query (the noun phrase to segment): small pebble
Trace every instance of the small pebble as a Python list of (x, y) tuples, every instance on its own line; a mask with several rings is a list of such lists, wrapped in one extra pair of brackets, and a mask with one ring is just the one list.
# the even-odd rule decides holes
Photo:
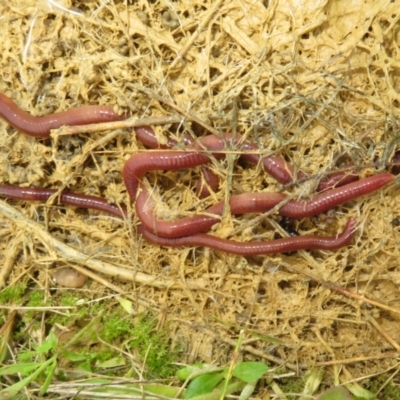
[(54, 283), (61, 286), (69, 288), (79, 288), (83, 286), (86, 282), (87, 276), (79, 272), (72, 268), (66, 267), (56, 270), (53, 274), (52, 279)]

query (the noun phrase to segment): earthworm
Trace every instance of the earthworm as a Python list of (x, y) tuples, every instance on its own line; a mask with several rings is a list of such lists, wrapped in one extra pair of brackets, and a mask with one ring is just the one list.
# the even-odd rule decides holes
[(308, 201), (291, 201), (280, 208), (279, 213), (283, 216), (294, 218), (299, 218), (313, 216), (329, 210), (335, 206), (373, 192), (393, 181), (394, 175), (387, 173), (382, 173), (336, 188), (332, 189), (316, 195), (314, 198)]
[[(206, 210), (207, 215), (198, 215), (181, 219), (176, 221), (167, 221), (157, 220), (153, 213), (154, 205), (151, 201), (146, 189), (143, 185), (141, 194), (136, 200), (136, 194), (139, 183), (145, 173), (151, 170), (175, 170), (194, 167), (208, 163), (210, 159), (207, 155), (192, 151), (180, 153), (169, 151), (142, 153), (132, 156), (126, 163), (123, 170), (123, 178), (132, 202), (136, 201), (136, 213), (146, 229), (160, 236), (168, 238), (176, 238), (195, 233), (203, 232), (219, 221), (223, 211), (223, 203), (219, 203)], [(345, 202), (379, 189), (393, 180), (393, 174), (381, 174), (326, 191), (316, 196), (311, 201), (292, 200), (281, 207), (278, 211), (280, 215), (292, 218), (302, 218), (317, 215)], [(231, 197), (230, 206), (233, 214), (241, 214), (235, 210), (235, 204), (240, 201), (249, 206), (246, 212), (264, 212), (274, 207), (287, 198), (282, 194), (262, 193), (255, 194), (250, 193)], [(240, 140), (240, 138), (230, 134), (222, 138), (211, 135), (201, 138), (198, 147), (204, 146), (212, 151), (212, 155), (221, 156), (218, 152), (226, 147), (226, 140)], [(258, 210), (251, 209), (253, 202), (264, 203)], [(260, 157), (246, 154), (242, 157), (249, 158), (253, 162)], [(286, 171), (284, 164), (279, 160), (279, 167), (276, 171)], [(333, 179), (344, 179), (343, 175), (335, 174)], [(269, 157), (269, 162), (276, 159)], [(248, 149), (254, 145), (246, 145)], [(350, 182), (355, 176), (350, 176)]]
[(138, 232), (142, 234), (145, 239), (154, 244), (171, 247), (194, 246), (203, 246), (227, 253), (243, 256), (252, 256), (292, 252), (292, 251), (317, 249), (320, 250), (333, 250), (348, 245), (355, 235), (356, 221), (354, 218), (349, 218), (343, 232), (337, 236), (328, 236), (324, 237), (308, 235), (278, 239), (269, 241), (251, 242), (240, 242), (216, 237), (209, 234), (200, 233), (179, 238), (164, 238), (156, 235), (145, 229), (142, 225), (138, 226)]
[[(324, 237), (308, 235), (284, 238), (270, 241), (248, 242), (238, 242), (233, 240), (223, 239), (207, 234), (200, 233), (178, 238), (166, 238), (160, 237), (150, 232), (142, 224), (137, 227), (139, 233), (149, 241), (158, 245), (174, 247), (189, 246), (202, 246), (211, 248), (233, 254), (245, 256), (253, 256), (310, 249), (333, 250), (339, 248), (348, 244), (354, 236), (356, 223), (354, 218), (350, 218), (347, 223), (343, 232), (339, 236)], [(74, 193), (61, 193), (59, 197), (59, 201), (65, 204), (108, 212), (120, 218), (126, 217), (126, 211), (124, 208), (120, 209), (114, 205), (108, 204), (105, 199), (87, 195)], [(56, 191), (52, 189), (28, 189), (6, 185), (0, 185), (0, 195), (23, 200), (36, 200), (47, 201)]]
[(0, 115), (11, 125), (15, 128), (29, 135), (40, 138), (46, 138), (50, 136), (50, 131), (65, 125), (83, 125), (102, 122), (122, 120), (127, 116), (116, 114), (110, 106), (96, 105), (79, 107), (65, 111), (38, 117), (30, 114), (18, 107), (16, 103), (4, 94), (0, 93)]
[[(291, 183), (296, 175), (294, 167), (278, 156), (263, 156), (250, 152), (258, 150), (258, 146), (248, 141), (243, 141), (240, 135), (228, 133), (221, 137), (212, 134), (195, 141), (187, 135), (181, 140), (190, 150), (186, 152), (166, 151), (157, 151), (145, 154), (141, 153), (131, 157), (124, 166), (123, 177), (131, 200), (135, 202), (137, 189), (141, 179), (146, 172), (152, 170), (175, 170), (203, 165), (210, 162), (210, 156), (221, 157), (231, 144), (243, 151), (242, 158), (252, 163), (262, 163), (264, 170), (281, 183)], [(158, 244), (171, 246), (194, 245), (201, 245), (239, 255), (252, 255), (291, 251), (303, 249), (335, 249), (348, 243), (354, 235), (355, 221), (350, 218), (343, 233), (337, 237), (329, 237), (305, 236), (279, 239), (271, 242), (241, 243), (211, 236), (192, 229), (177, 230), (173, 236), (190, 235), (181, 237), (162, 237), (155, 235), (144, 226), (139, 226), (139, 231), (149, 240)], [(0, 114), (14, 127), (30, 135), (38, 137), (49, 137), (50, 130), (65, 125), (73, 125), (124, 119), (126, 116), (119, 116), (106, 106), (88, 106), (40, 117), (35, 117), (22, 110), (7, 96), (0, 94)], [(393, 180), (393, 176), (389, 174), (382, 174), (357, 182), (349, 183), (343, 187), (327, 191), (318, 195), (312, 201), (290, 201), (279, 209), (280, 214), (292, 218), (317, 214), (344, 202), (378, 189)], [(109, 203), (104, 199), (62, 191), (58, 197), (59, 202), (108, 212), (121, 218), (126, 217), (127, 211)], [(13, 187), (8, 185), (0, 185), (0, 195), (28, 200), (46, 200), (57, 191), (50, 189), (29, 189)], [(139, 140), (150, 147), (169, 148), (177, 145), (176, 141), (169, 139), (165, 145), (160, 145), (152, 129), (146, 126), (134, 128)], [(336, 185), (349, 182), (344, 174), (333, 173), (330, 180)], [(198, 226), (204, 229), (220, 220), (211, 216), (207, 216), (205, 223), (196, 220)], [(269, 195), (268, 201), (274, 200), (269, 208), (273, 207), (287, 197), (278, 193)], [(223, 206), (219, 203), (207, 210), (222, 214)], [(246, 205), (241, 209), (253, 211), (249, 204), (249, 198), (244, 197)], [(298, 172), (297, 179), (308, 178), (304, 172)], [(158, 222), (153, 219), (147, 224), (154, 231), (154, 223)], [(233, 198), (232, 208), (235, 210), (237, 199)], [(357, 179), (357, 175), (348, 179)], [(157, 226), (155, 230), (159, 234)]]
[[(206, 210), (207, 214), (197, 215), (173, 222), (165, 221), (154, 221), (152, 213), (152, 204), (146, 205), (147, 195), (142, 191), (138, 198), (139, 217), (146, 231), (154, 231), (160, 236), (166, 235), (170, 239), (205, 231), (221, 220), (218, 216), (222, 215), (225, 202), (221, 201)], [(292, 217), (293, 212), (299, 219), (299, 215), (304, 216), (310, 216), (333, 207), (331, 201), (341, 199), (341, 202), (369, 193), (383, 186), (393, 180), (393, 176), (387, 173), (373, 176), (351, 184), (350, 190), (345, 187), (335, 189), (334, 195), (328, 196), (331, 191), (317, 195), (315, 199), (307, 202), (292, 200), (279, 210), (281, 215)], [(286, 195), (278, 193), (247, 193), (231, 196), (230, 205), (232, 214), (242, 214), (252, 212), (260, 212), (270, 209), (284, 200)], [(109, 203), (104, 199), (99, 197), (67, 192), (62, 192), (57, 199), (61, 203), (78, 207), (89, 208), (109, 213), (120, 218), (124, 218), (128, 215), (126, 209)], [(17, 186), (0, 185), (0, 195), (21, 200), (33, 200), (46, 201), (57, 191), (53, 189), (22, 188)], [(288, 208), (281, 212), (284, 207)]]
[(136, 201), (136, 196), (139, 183), (142, 177), (146, 172), (154, 170), (177, 170), (185, 168), (191, 168), (209, 163), (211, 158), (203, 154), (196, 152), (157, 151), (151, 151), (153, 152), (139, 153), (128, 159), (123, 168), (123, 178), (128, 192), (132, 202)]
[[(170, 138), (167, 138), (167, 144), (160, 144), (157, 138), (153, 129), (149, 126), (134, 127), (137, 139), (142, 143), (147, 146), (154, 149), (166, 149), (175, 147), (178, 143), (174, 140)], [(210, 195), (210, 191), (216, 191), (219, 184), (219, 180), (218, 176), (214, 173), (207, 167), (203, 167), (202, 170), (204, 178), (206, 184), (203, 184), (199, 179), (196, 188), (196, 192), (200, 198), (204, 198)], [(194, 140), (188, 135), (184, 134), (181, 140), (184, 142), (185, 146), (194, 146)]]
[[(235, 146), (240, 146), (240, 150), (245, 152), (239, 156), (250, 163), (256, 164), (261, 161), (265, 171), (281, 183), (286, 184), (292, 182), (295, 175), (294, 167), (278, 156), (268, 156), (263, 158), (259, 154), (249, 153), (258, 149), (256, 145), (248, 142), (241, 143), (242, 137), (236, 134), (228, 133), (221, 137), (210, 135), (200, 138), (197, 143), (192, 142), (188, 136), (184, 138), (185, 143), (189, 143), (191, 147), (184, 152), (172, 151), (157, 151), (149, 153), (139, 153), (133, 156), (125, 163), (123, 171), (123, 178), (132, 202), (135, 202), (137, 189), (142, 176), (148, 171), (155, 170), (174, 170), (186, 168), (191, 168), (209, 163), (210, 159), (206, 152), (217, 158), (221, 157), (232, 141)], [(325, 190), (346, 185), (359, 179), (358, 175), (353, 173), (335, 172), (319, 183), (317, 191)], [(153, 148), (158, 145), (154, 132), (150, 127), (135, 128), (140, 141)], [(205, 178), (211, 189), (215, 191), (218, 185), (218, 177), (209, 170), (203, 170)], [(176, 145), (176, 141), (169, 141), (167, 145), (157, 146), (161, 148), (172, 147)], [(307, 177), (304, 172), (297, 172), (297, 179), (303, 179)], [(197, 193), (202, 197), (210, 193), (205, 189), (203, 193), (198, 187)]]
[[(134, 155), (128, 159), (123, 168), (123, 178), (132, 202), (136, 201), (136, 194), (140, 180), (147, 171), (158, 170), (177, 170), (185, 168), (191, 168), (209, 163), (211, 159), (205, 154), (198, 152), (203, 144), (211, 151), (213, 156), (221, 157), (226, 146), (225, 139), (231, 139), (231, 134), (227, 134), (223, 139), (212, 135), (207, 136), (200, 139), (200, 145), (195, 144), (196, 149), (184, 152), (172, 151), (159, 151), (140, 153)], [(287, 183), (291, 181), (294, 173), (294, 168), (284, 161), (281, 157), (270, 156), (263, 159), (264, 169), (281, 183)], [(242, 157), (251, 162), (256, 163), (260, 160), (260, 155), (250, 154), (243, 154)], [(246, 144), (246, 148), (254, 149), (253, 145)], [(215, 180), (211, 184), (213, 190), (215, 185)], [(152, 142), (149, 139), (148, 143)]]
[(206, 167), (202, 167), (202, 173), (204, 178), (204, 182), (200, 179), (197, 180), (196, 189), (197, 196), (200, 198), (205, 198), (209, 196), (212, 192), (216, 192), (218, 188), (219, 184), (219, 177), (210, 169)]
[[(144, 188), (138, 196), (136, 207), (137, 215), (145, 229), (161, 237), (172, 238), (177, 238), (206, 231), (220, 221), (220, 217), (223, 213), (225, 202), (221, 201), (205, 210), (205, 213), (192, 216), (175, 221), (156, 220), (153, 214), (154, 205)], [(393, 180), (393, 174), (382, 173), (318, 195), (313, 199), (308, 201), (296, 200), (291, 200), (278, 210), (279, 214), (286, 217), (295, 218), (309, 217), (328, 210), (339, 204), (377, 190)], [(248, 193), (231, 196), (229, 201), (230, 211), (234, 215), (267, 211), (287, 199), (286, 195), (279, 193)], [(89, 208), (112, 214), (120, 218), (127, 218), (127, 212), (125, 208), (110, 204), (104, 198), (68, 192), (61, 192), (57, 199), (61, 203), (78, 207)], [(25, 188), (7, 185), (0, 185), (0, 196), (17, 199), (26, 200), (46, 201), (58, 191), (51, 189)]]
[[(136, 202), (136, 214), (146, 230), (150, 231), (159, 236), (170, 238), (176, 238), (206, 231), (219, 222), (225, 206), (225, 202), (221, 201), (206, 209), (203, 213), (173, 221), (157, 220), (154, 214), (154, 204), (149, 195), (147, 190), (142, 184), (141, 191)], [(229, 200), (230, 212), (235, 215), (253, 212), (261, 212), (272, 208), (277, 204), (284, 200), (286, 196), (279, 193), (251, 193), (247, 194), (242, 194), (231, 196)]]
[[(214, 156), (221, 157), (222, 153), (217, 153), (228, 149), (233, 145), (235, 149), (238, 149), (244, 153), (239, 155), (243, 159), (253, 164), (257, 164), (261, 161), (265, 171), (280, 183), (285, 184), (292, 182), (296, 174), (293, 166), (285, 161), (282, 157), (276, 156), (269, 156), (263, 157), (256, 152), (259, 152), (259, 148), (256, 144), (249, 141), (243, 141), (243, 137), (239, 134), (227, 133), (220, 137), (214, 135), (210, 135), (200, 138), (198, 143), (195, 144), (195, 148), (200, 150), (200, 149), (204, 148), (211, 151)], [(297, 178), (302, 178), (306, 175), (299, 171)]]
[[(239, 157), (255, 165), (261, 162), (265, 171), (271, 176), (279, 182), (283, 184), (288, 184), (292, 182), (295, 176), (298, 180), (306, 179), (309, 175), (299, 170), (296, 175), (295, 169), (292, 165), (285, 161), (283, 157), (277, 156), (266, 156), (264, 157), (259, 154), (259, 146), (249, 141), (243, 141), (243, 137), (238, 134), (227, 133), (222, 137), (218, 137), (214, 135), (209, 135), (199, 139), (200, 145), (195, 145), (199, 150), (203, 146), (212, 151), (226, 149), (226, 143), (234, 142), (235, 148), (239, 148), (243, 152)], [(345, 185), (359, 179), (359, 176), (353, 172), (330, 172), (327, 177), (322, 180), (317, 187), (317, 191), (322, 191)], [(213, 153), (215, 157), (219, 153)]]
[[(192, 150), (203, 151), (211, 150), (213, 156), (219, 158), (223, 156), (223, 151), (225, 151), (230, 144), (239, 145), (241, 150), (245, 152), (259, 152), (258, 145), (246, 141), (241, 144), (242, 136), (238, 134), (227, 133), (220, 137), (213, 135), (208, 135), (198, 139), (197, 143), (187, 134), (183, 135), (182, 141), (186, 145), (185, 150), (188, 151)], [(262, 159), (264, 170), (281, 183), (286, 184), (292, 182), (295, 173), (294, 168), (281, 157), (277, 156), (267, 156)], [(154, 149), (164, 149), (176, 147), (178, 143), (171, 139), (167, 139), (167, 144), (160, 144), (152, 128), (148, 126), (135, 127), (135, 132), (138, 140), (147, 146)], [(203, 172), (205, 179), (211, 190), (215, 191), (218, 187), (219, 179), (213, 172), (203, 167)], [(133, 180), (137, 183), (128, 190), (132, 201), (135, 201), (135, 185), (137, 190), (138, 174), (127, 170), (126, 173), (131, 175), (124, 180), (126, 185), (127, 180)], [(248, 154), (244, 153), (240, 157), (253, 164), (258, 164), (260, 160), (261, 156), (257, 154)], [(141, 163), (142, 159), (140, 155), (134, 155), (127, 161), (129, 170), (134, 170), (136, 162)], [(209, 194), (209, 190), (197, 186), (197, 192), (200, 197), (205, 197)], [(192, 167), (204, 164), (202, 163), (195, 163)], [(300, 172), (298, 178), (306, 176)], [(208, 163), (209, 159), (203, 163)]]
[[(119, 115), (114, 112), (112, 107), (99, 105), (88, 106), (84, 106), (44, 116), (33, 116), (20, 108), (13, 100), (4, 94), (0, 92), (0, 115), (11, 125), (20, 131), (32, 136), (40, 138), (45, 138), (49, 137), (51, 129), (56, 129), (64, 125), (82, 125), (101, 122), (114, 121), (125, 119), (127, 115)], [(183, 141), (186, 146), (197, 148), (204, 146), (209, 149), (222, 150), (226, 147), (226, 142), (234, 140), (235, 144), (240, 144), (242, 152), (259, 150), (257, 145), (248, 141), (241, 143), (242, 137), (236, 134), (226, 134), (222, 139), (214, 135), (209, 135), (200, 139), (201, 146), (196, 145), (193, 139), (188, 135), (183, 135)], [(276, 156), (268, 156), (261, 159), (265, 171), (281, 183), (286, 184), (292, 182), (295, 175), (294, 167), (285, 161), (282, 157)], [(142, 143), (152, 148), (170, 148), (175, 146), (177, 142), (168, 138), (166, 145), (160, 145), (152, 128), (148, 126), (135, 127), (136, 135)], [(217, 184), (217, 177), (210, 171), (205, 175), (211, 189), (215, 191)], [(260, 160), (261, 156), (257, 154), (243, 154), (242, 158), (256, 165)], [(304, 173), (299, 172), (297, 176), (299, 178), (307, 177)], [(209, 192), (204, 189), (203, 193), (198, 189), (199, 193), (204, 196)], [(324, 188), (334, 186), (329, 184), (324, 184)]]
[[(106, 199), (100, 197), (80, 194), (64, 191), (59, 194), (56, 203), (71, 205), (73, 206), (92, 209), (105, 212), (124, 219), (127, 215), (127, 210), (123, 207), (119, 208), (118, 206), (108, 203)], [(3, 184), (0, 184), (0, 196), (27, 201), (40, 201), (45, 202), (58, 191), (54, 189), (36, 188), (27, 188)]]
[(318, 186), (317, 191), (321, 192), (327, 190), (338, 187), (343, 186), (356, 181), (360, 179), (358, 175), (354, 172), (350, 171), (351, 172), (336, 172), (330, 173), (327, 177), (320, 181)]
[[(208, 208), (203, 213), (173, 221), (161, 220), (156, 218), (154, 214), (155, 206), (145, 186), (141, 184), (141, 191), (136, 201), (136, 214), (145, 228), (159, 236), (167, 238), (177, 238), (208, 230), (215, 224), (219, 222), (226, 203), (223, 200)], [(308, 201), (298, 200), (291, 200), (278, 209), (278, 213), (283, 217), (296, 218), (312, 217), (346, 202), (378, 190), (393, 180), (394, 176), (387, 173), (382, 173), (353, 183), (318, 194)], [(287, 200), (287, 195), (280, 193), (263, 192), (265, 193), (246, 193), (231, 196), (229, 200), (230, 213), (234, 215), (258, 212), (265, 212)]]

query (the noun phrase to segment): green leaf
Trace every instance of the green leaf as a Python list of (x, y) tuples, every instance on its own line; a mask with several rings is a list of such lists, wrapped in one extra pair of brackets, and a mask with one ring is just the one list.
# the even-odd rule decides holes
[(41, 363), (18, 363), (20, 364), (16, 364), (10, 365), (0, 368), (0, 376), (5, 375), (9, 375), (13, 374), (20, 373), (24, 376), (41, 366)]
[(88, 356), (83, 354), (75, 353), (66, 350), (62, 352), (62, 355), (67, 359), (71, 361), (76, 362), (84, 361), (88, 359)]
[(245, 387), (242, 390), (239, 397), (239, 400), (248, 400), (253, 393), (254, 391), (256, 386), (256, 382), (252, 382), (254, 383), (247, 383)]
[[(12, 385), (4, 389), (0, 390), (0, 399), (13, 398), (28, 384), (33, 381), (37, 379), (40, 374), (48, 368), (51, 364), (56, 363), (56, 358), (54, 356), (45, 362), (40, 364), (36, 364), (37, 368), (32, 374)], [(21, 366), (21, 364), (15, 366)]]
[(44, 383), (41, 388), (39, 392), (39, 396), (42, 397), (47, 391), (53, 379), (54, 375), (57, 365), (57, 359), (55, 358), (52, 359), (53, 361), (47, 369), (46, 372), (46, 378)]
[(284, 345), (284, 343), (282, 340), (269, 336), (256, 332), (252, 332), (254, 336), (259, 338), (261, 340), (270, 343), (280, 345)]
[(163, 396), (172, 398), (176, 398), (177, 394), (179, 393), (180, 389), (179, 387), (176, 387), (158, 384), (158, 385), (152, 384), (154, 385), (143, 385), (143, 389), (146, 391), (156, 394), (162, 395)]
[(172, 398), (176, 398), (179, 392), (180, 392), (180, 388), (167, 385), (155, 384), (129, 384), (118, 386), (116, 387), (113, 379), (94, 378), (92, 379), (88, 379), (84, 382), (87, 384), (91, 384), (94, 388), (93, 391), (95, 392), (112, 394), (114, 397), (118, 394), (122, 394), (134, 396), (138, 394), (142, 394), (143, 391), (161, 395), (167, 397)]
[(196, 363), (195, 364), (189, 365), (181, 369), (176, 372), (176, 376), (182, 381), (185, 381), (189, 376), (202, 370), (210, 367), (210, 364)]
[(328, 390), (323, 393), (319, 396), (318, 396), (317, 400), (352, 400), (353, 398), (349, 392), (343, 387), (339, 386), (340, 387), (335, 387)]
[(247, 383), (257, 382), (269, 369), (268, 366), (260, 362), (242, 362), (237, 364), (234, 369), (232, 375), (237, 378)]
[(357, 398), (368, 400), (373, 400), (376, 398), (375, 394), (369, 391), (361, 386), (356, 382), (352, 382), (354, 383), (349, 383), (345, 385), (347, 389), (348, 390)]
[(77, 368), (79, 369), (90, 373), (93, 372), (92, 369), (92, 364), (91, 366), (92, 361), (91, 359), (87, 359), (86, 361), (78, 365)]
[(57, 338), (54, 332), (52, 331), (51, 331), (47, 339), (38, 346), (37, 351), (40, 353), (46, 353), (51, 350), (56, 346), (57, 342)]
[(215, 387), (224, 379), (225, 373), (223, 372), (221, 373), (203, 374), (193, 379), (188, 386), (184, 396), (185, 399), (189, 399), (193, 397), (209, 393), (214, 390)]
[(221, 390), (221, 385), (210, 393), (203, 395), (193, 397), (191, 400), (220, 400), (231, 394), (241, 391), (246, 385), (246, 383), (242, 381), (235, 380), (235, 382), (233, 383), (229, 383), (227, 387), (222, 389)]
[(130, 315), (134, 314), (133, 313), (133, 305), (132, 301), (126, 299), (122, 297), (117, 297), (117, 299), (124, 310)]
[(319, 387), (323, 378), (323, 371), (322, 369), (317, 367), (313, 367), (306, 381), (304, 386), (303, 395), (311, 395), (315, 393)]
[(125, 359), (121, 356), (117, 356), (113, 358), (102, 362), (97, 361), (95, 364), (96, 368), (113, 368), (122, 366), (126, 365)]

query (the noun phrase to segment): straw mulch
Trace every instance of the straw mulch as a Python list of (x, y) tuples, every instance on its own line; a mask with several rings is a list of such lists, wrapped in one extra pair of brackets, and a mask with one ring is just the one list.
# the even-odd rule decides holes
[[(59, 1), (60, 8), (48, 1), (14, 0), (0, 6), (0, 90), (14, 99), (22, 108), (38, 116), (87, 104), (109, 104), (120, 112), (129, 112), (133, 120), (114, 124), (112, 129), (90, 129), (75, 135), (65, 127), (54, 133), (51, 140), (37, 140), (18, 132), (0, 120), (0, 182), (30, 187), (66, 188), (76, 192), (102, 196), (114, 203), (129, 204), (121, 173), (125, 160), (143, 148), (128, 125), (137, 119), (160, 117), (156, 130), (161, 140), (169, 136), (177, 138), (185, 132), (197, 137), (216, 132), (236, 131), (258, 143), (261, 155), (282, 154), (298, 170), (310, 172), (315, 178), (283, 189), (259, 167), (237, 162), (237, 153), (233, 147), (225, 159), (213, 162), (212, 169), (222, 178), (219, 191), (203, 201), (193, 191), (200, 170), (147, 174), (147, 183), (154, 191), (159, 216), (170, 219), (199, 211), (232, 193), (284, 190), (294, 198), (311, 196), (325, 172), (353, 162), (365, 177), (384, 169), (399, 144), (398, 129), (400, 113), (399, 26), (400, 2), (352, 1), (228, 1), (137, 2)], [(14, 201), (1, 202), (0, 213), (1, 234), (2, 286), (24, 280), (45, 291), (51, 286), (50, 273), (53, 268), (67, 265), (87, 269), (93, 278), (81, 295), (90, 299), (117, 292), (135, 300), (136, 311), (151, 309), (164, 314), (174, 330), (174, 341), (184, 346), (183, 362), (205, 361), (223, 363), (229, 360), (239, 332), (246, 329), (242, 357), (267, 360), (270, 365), (299, 370), (315, 365), (342, 364), (341, 382), (393, 367), (400, 342), (399, 192), (397, 183), (317, 217), (295, 221), (294, 228), (302, 234), (334, 235), (342, 230), (349, 215), (358, 219), (358, 232), (352, 245), (333, 252), (309, 251), (245, 259), (202, 248), (171, 249), (147, 244), (135, 231), (136, 218), (123, 222), (104, 214), (75, 208)], [(279, 219), (275, 213), (254, 221), (255, 215), (233, 218), (227, 214), (211, 233), (240, 240), (271, 240), (279, 227)]]

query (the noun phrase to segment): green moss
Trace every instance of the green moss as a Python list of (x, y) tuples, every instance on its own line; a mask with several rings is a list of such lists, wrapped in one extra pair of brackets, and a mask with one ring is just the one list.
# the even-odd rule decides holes
[(26, 291), (27, 287), (25, 283), (20, 283), (22, 284), (17, 284), (6, 288), (0, 292), (0, 304), (4, 305), (10, 303), (19, 303), (19, 301), (22, 297), (23, 295)]
[[(288, 393), (299, 394), (303, 393), (305, 385), (305, 378), (303, 377), (293, 377), (289, 378), (280, 380), (279, 388), (284, 392), (282, 393)], [(289, 400), (297, 400), (299, 396), (287, 396), (286, 398)]]
[(137, 322), (132, 332), (133, 338), (130, 343), (130, 347), (136, 350), (139, 354), (142, 361), (145, 361), (145, 364), (149, 373), (158, 377), (167, 377), (173, 375), (177, 369), (172, 364), (177, 356), (177, 351), (173, 352), (170, 348), (170, 344), (168, 332), (166, 329), (155, 331), (157, 324), (157, 320), (154, 316), (142, 314), (143, 315), (138, 316)]
[(47, 299), (45, 302), (44, 295), (45, 295), (44, 291), (32, 291), (29, 296), (28, 302), (27, 302), (26, 306), (29, 307), (37, 307), (50, 306), (51, 304), (51, 299)]
[[(129, 346), (137, 353), (137, 357), (144, 363), (147, 369), (152, 376), (161, 377), (165, 377), (173, 375), (176, 369), (172, 364), (175, 360), (177, 353), (170, 350), (170, 343), (168, 330), (166, 329), (155, 331), (157, 324), (157, 318), (150, 314), (140, 314), (134, 320), (122, 310), (119, 309), (117, 312), (105, 314), (102, 319), (102, 323), (98, 334), (106, 343), (125, 342), (129, 342)], [(98, 361), (104, 361), (108, 359), (103, 355)], [(111, 358), (116, 354), (109, 354), (108, 357)]]
[[(68, 340), (55, 345), (51, 353), (57, 357), (58, 363), (69, 367), (87, 371), (100, 370), (104, 374), (114, 374), (113, 362), (121, 371), (127, 364), (125, 358), (117, 349), (124, 348), (128, 344), (135, 356), (144, 366), (149, 378), (160, 378), (173, 376), (177, 368), (171, 364), (176, 362), (178, 350), (174, 351), (170, 350), (170, 339), (168, 329), (156, 330), (157, 318), (152, 314), (141, 314), (134, 318), (119, 306), (111, 306), (105, 302), (96, 302), (83, 305), (60, 313), (46, 312), (46, 323), (49, 328), (57, 324), (76, 329), (76, 339), (66, 348), (64, 347)], [(71, 307), (76, 306), (81, 297), (70, 291), (61, 292), (57, 296), (45, 298), (45, 291), (31, 291), (27, 296), (27, 287), (23, 285), (16, 285), (1, 292), (0, 296), (2, 304), (12, 303), (23, 304), (29, 307), (40, 307), (53, 305)], [(42, 320), (37, 318), (39, 310), (33, 309), (25, 313), (23, 319), (19, 319), (14, 327), (13, 338), (22, 342), (26, 339), (26, 349), (20, 352), (18, 358), (19, 362), (34, 362), (39, 356), (37, 346), (26, 337), (26, 324), (33, 322), (32, 326), (35, 330), (35, 323), (41, 328)], [(41, 352), (39, 357), (44, 360), (52, 354)]]
[(100, 335), (104, 341), (108, 342), (112, 341), (116, 339), (126, 339), (130, 337), (126, 335), (131, 335), (134, 328), (133, 323), (131, 317), (122, 311), (118, 311), (110, 315), (106, 314), (103, 318), (102, 325), (102, 329)]
[[(392, 382), (386, 383), (389, 378), (390, 378), (388, 374), (384, 374), (378, 376), (373, 379), (367, 384), (365, 385), (366, 389), (367, 389), (373, 393), (377, 393), (379, 391), (378, 397), (382, 399), (389, 400), (400, 400), (400, 387)], [(383, 389), (381, 390), (383, 385), (385, 385)]]
[[(83, 305), (85, 306), (80, 306), (75, 309), (68, 310), (63, 313), (49, 313), (47, 321), (52, 325), (56, 323), (66, 326), (72, 319), (77, 320), (81, 320), (87, 316), (92, 311), (92, 307), (87, 305)], [(82, 298), (71, 292), (66, 291), (61, 294), (62, 295), (53, 301), (58, 305), (65, 307), (75, 307), (80, 299)], [(99, 313), (95, 311), (91, 315), (96, 315)], [(104, 308), (104, 304), (100, 307)], [(95, 308), (98, 308), (97, 304)]]
[[(158, 378), (172, 376), (176, 369), (172, 364), (177, 359), (177, 353), (170, 350), (169, 333), (167, 329), (156, 331), (157, 319), (153, 314), (142, 314), (134, 319), (120, 308), (109, 311), (104, 311), (104, 305), (99, 308), (97, 303), (96, 308), (90, 307), (82, 307), (86, 312), (86, 317), (98, 315), (101, 308), (103, 314), (85, 334), (81, 341), (86, 346), (89, 342), (92, 343), (89, 353), (86, 347), (72, 350), (68, 349), (64, 356), (78, 368), (90, 371), (108, 361), (121, 355), (116, 350), (111, 350), (99, 342), (99, 337), (105, 343), (109, 343), (115, 348), (120, 347), (121, 343), (128, 343), (139, 360), (145, 364), (146, 369), (152, 377)], [(61, 317), (63, 325), (69, 325), (66, 317), (54, 316), (52, 320), (59, 323)], [(64, 298), (63, 305), (67, 303), (74, 304), (76, 299), (72, 296)], [(68, 317), (76, 319), (76, 312), (74, 315)], [(103, 373), (108, 371), (103, 369)]]
[(60, 295), (59, 304), (61, 306), (65, 306), (69, 307), (76, 306), (77, 302), (82, 298), (73, 293), (75, 292), (64, 291), (66, 292), (63, 292), (61, 296)]

